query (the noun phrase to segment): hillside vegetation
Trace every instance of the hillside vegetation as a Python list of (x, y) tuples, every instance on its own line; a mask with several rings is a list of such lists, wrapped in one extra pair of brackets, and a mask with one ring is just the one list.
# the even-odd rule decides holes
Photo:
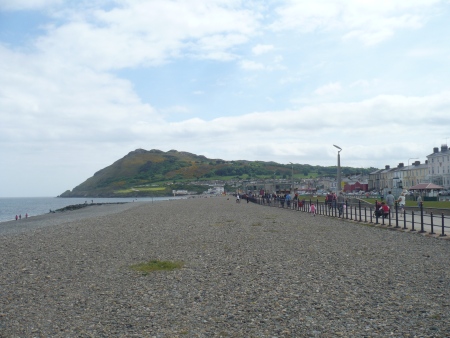
[[(68, 190), (59, 196), (64, 197), (103, 197), (166, 196), (171, 194), (173, 190), (187, 190), (198, 193), (207, 190), (206, 182), (214, 180), (229, 181), (234, 179), (259, 178), (290, 178), (292, 166), (273, 162), (251, 161), (238, 160), (234, 161), (226, 161), (219, 159), (209, 159), (204, 156), (173, 150), (166, 152), (158, 150), (149, 150), (137, 149), (105, 168), (97, 172), (91, 177), (76, 187), (72, 191)], [(313, 166), (306, 164), (294, 164), (294, 179), (313, 178), (320, 176), (336, 176), (336, 166), (329, 167)], [(358, 168), (342, 167), (343, 176), (359, 173), (368, 173), (375, 170), (375, 168)]]

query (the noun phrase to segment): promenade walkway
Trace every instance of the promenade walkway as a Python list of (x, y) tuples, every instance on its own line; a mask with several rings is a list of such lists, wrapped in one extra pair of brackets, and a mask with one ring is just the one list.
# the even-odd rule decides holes
[(265, 206), (283, 208), (294, 211), (303, 212), (309, 212), (311, 203), (315, 203), (317, 215), (330, 217), (334, 217), (357, 222), (366, 223), (406, 231), (417, 232), (450, 240), (450, 216), (437, 212), (433, 212), (433, 209), (417, 209), (407, 208), (403, 214), (398, 211), (394, 211), (390, 218), (376, 217), (374, 214), (375, 208), (374, 206), (359, 202), (347, 203), (342, 214), (339, 214), (339, 210), (337, 206), (329, 207), (326, 203), (312, 200), (305, 200), (301, 203), (283, 203), (279, 200), (272, 200), (269, 204), (266, 199), (258, 198), (254, 198), (249, 201)]

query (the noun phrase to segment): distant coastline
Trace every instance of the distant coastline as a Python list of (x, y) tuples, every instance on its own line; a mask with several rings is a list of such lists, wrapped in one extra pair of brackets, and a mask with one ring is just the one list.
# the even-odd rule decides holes
[(121, 198), (87, 198), (89, 197), (77, 198), (37, 197), (30, 197), (0, 198), (0, 227), (3, 222), (14, 221), (16, 215), (21, 216), (17, 222), (23, 221), (28, 214), (28, 218), (49, 213), (72, 205), (85, 205), (110, 203), (143, 202), (154, 202), (173, 199), (187, 198), (185, 197), (175, 197), (163, 197)]

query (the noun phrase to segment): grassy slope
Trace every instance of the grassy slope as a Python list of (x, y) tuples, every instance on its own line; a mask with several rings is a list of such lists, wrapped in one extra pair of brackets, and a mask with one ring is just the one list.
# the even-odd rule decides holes
[[(273, 179), (274, 175), (278, 178), (288, 178), (291, 174), (291, 166), (272, 162), (250, 161), (225, 161), (218, 159), (209, 159), (203, 156), (174, 150), (163, 152), (159, 150), (145, 150), (139, 149), (130, 153), (107, 167), (97, 172), (84, 182), (73, 189), (62, 194), (63, 197), (88, 196), (92, 197), (101, 196), (155, 196), (170, 195), (173, 190), (202, 190), (201, 186), (186, 185), (193, 181), (204, 180), (221, 180), (257, 178), (262, 179)], [(307, 165), (294, 165), (295, 179), (314, 178), (318, 176), (336, 172), (335, 167), (323, 167)], [(352, 173), (363, 170), (370, 170), (374, 169), (343, 168), (343, 171), (347, 170)], [(173, 183), (178, 183), (174, 187)]]

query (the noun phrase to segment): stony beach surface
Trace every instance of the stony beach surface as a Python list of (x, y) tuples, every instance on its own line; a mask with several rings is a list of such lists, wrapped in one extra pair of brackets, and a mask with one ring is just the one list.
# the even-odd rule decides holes
[[(308, 213), (235, 202), (233, 197), (214, 197), (149, 203), (133, 203), (113, 207), (102, 215), (100, 206), (74, 211), (51, 224), (53, 213), (34, 220), (26, 231), (0, 233), (0, 252), (2, 259), (0, 278), (0, 337), (388, 337), (450, 337), (450, 242), (420, 235), (395, 231), (322, 216), (313, 217)], [(145, 275), (130, 269), (130, 265), (153, 260), (184, 261), (182, 269), (155, 272)]]

